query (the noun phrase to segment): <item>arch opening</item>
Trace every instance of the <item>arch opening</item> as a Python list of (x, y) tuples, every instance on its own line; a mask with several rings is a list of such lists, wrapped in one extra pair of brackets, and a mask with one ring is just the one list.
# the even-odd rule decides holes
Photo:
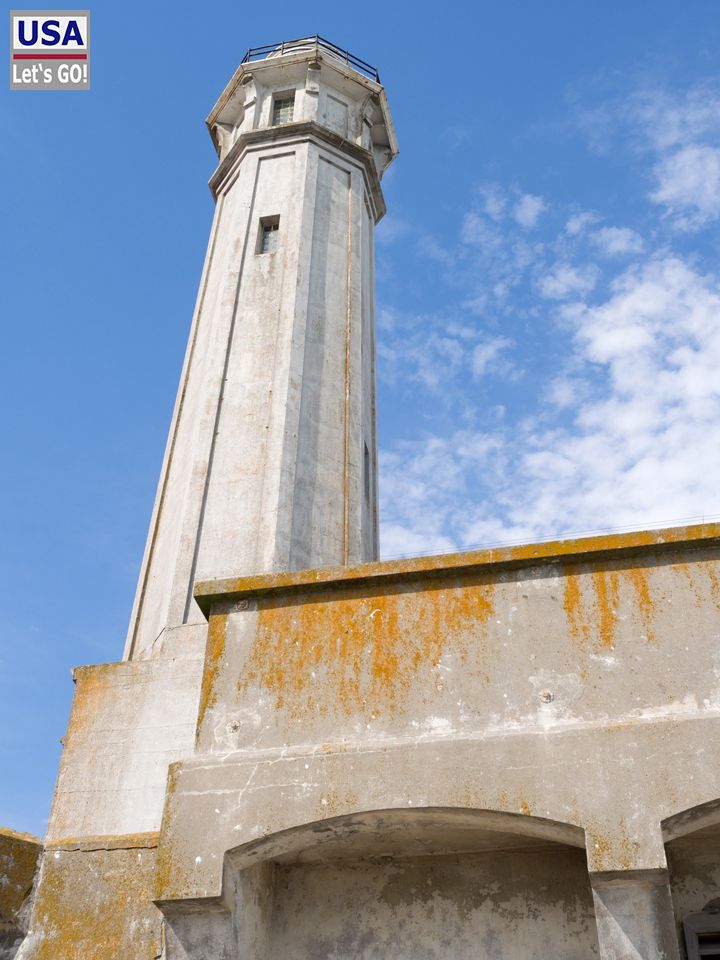
[[(225, 938), (231, 946), (215, 943), (213, 957), (243, 957), (264, 960), (281, 955), (286, 960), (337, 960), (341, 957), (434, 960), (472, 957), (476, 960), (516, 957), (567, 960), (598, 954), (596, 928), (582, 830), (572, 825), (521, 815), (474, 809), (420, 808), (366, 811), (301, 825), (236, 848), (226, 853), (223, 892), (227, 915)], [(185, 952), (189, 960), (205, 960), (204, 955)]]

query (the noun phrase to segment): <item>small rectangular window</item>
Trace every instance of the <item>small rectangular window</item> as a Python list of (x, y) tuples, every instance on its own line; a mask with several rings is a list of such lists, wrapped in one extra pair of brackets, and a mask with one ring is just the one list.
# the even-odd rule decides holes
[(282, 125), (293, 121), (294, 105), (294, 93), (277, 95), (273, 100), (272, 121), (272, 125)]
[(257, 254), (263, 254), (272, 253), (276, 251), (278, 246), (279, 220), (279, 216), (265, 217), (260, 219), (260, 223), (257, 247)]

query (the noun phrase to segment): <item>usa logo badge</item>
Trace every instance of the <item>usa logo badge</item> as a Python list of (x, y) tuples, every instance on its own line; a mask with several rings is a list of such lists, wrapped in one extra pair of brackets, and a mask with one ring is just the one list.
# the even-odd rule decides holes
[(10, 36), (11, 40), (10, 61), (10, 90), (90, 90), (89, 68), (89, 35), (90, 11), (44, 10), (40, 11), (16, 10), (10, 13)]

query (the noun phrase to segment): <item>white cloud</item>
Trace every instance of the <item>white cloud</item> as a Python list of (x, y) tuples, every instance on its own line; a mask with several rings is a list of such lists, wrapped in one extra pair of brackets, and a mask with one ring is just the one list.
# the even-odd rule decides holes
[[(495, 184), (477, 189), (463, 220), (460, 241), (427, 241), (426, 253), (434, 258), (457, 306), (452, 324), (447, 317), (423, 318), (408, 330), (396, 316), (385, 319), (397, 376), (426, 386), (430, 400), (421, 409), (426, 436), (395, 444), (382, 458), (383, 551), (389, 555), (466, 548), (476, 543), (532, 539), (610, 527), (653, 526), (695, 516), (720, 514), (720, 269), (704, 274), (699, 266), (709, 246), (691, 248), (691, 229), (720, 218), (720, 94), (700, 87), (682, 98), (653, 93), (627, 97), (597, 112), (604, 148), (619, 153), (622, 133), (633, 173), (657, 178), (651, 197), (632, 197), (632, 208), (644, 232), (613, 225), (607, 211), (582, 209)], [(497, 378), (508, 373), (524, 377), (523, 390), (504, 394)], [(493, 376), (492, 394), (484, 380)]]
[(591, 239), (601, 252), (609, 256), (641, 253), (644, 248), (643, 238), (636, 232), (631, 229), (610, 226), (599, 229), (591, 235)]
[(535, 227), (540, 216), (547, 208), (545, 201), (541, 196), (536, 196), (528, 193), (523, 195), (516, 203), (513, 212), (513, 217), (518, 224), (527, 230)]
[(598, 222), (601, 218), (595, 213), (588, 211), (584, 211), (571, 215), (567, 220), (565, 226), (565, 230), (568, 235), (574, 237), (579, 235), (585, 231), (588, 227)]
[(597, 269), (592, 265), (573, 267), (569, 263), (560, 263), (554, 265), (551, 272), (541, 277), (539, 284), (540, 293), (544, 298), (558, 300), (578, 295), (584, 295), (588, 293), (594, 288), (597, 278)]
[(499, 336), (478, 344), (474, 349), (472, 357), (472, 370), (473, 374), (476, 378), (480, 378), (497, 366), (497, 362), (502, 352), (513, 346), (513, 340), (502, 336)]
[(679, 95), (673, 95), (660, 90), (645, 90), (632, 96), (621, 111), (632, 125), (638, 124), (654, 149), (659, 152), (665, 152), (682, 145), (717, 137), (720, 132), (720, 91), (716, 85), (701, 84)]
[(482, 199), (482, 208), (485, 214), (497, 222), (503, 218), (507, 202), (504, 191), (496, 184), (488, 184), (480, 187), (479, 192)]
[[(618, 275), (604, 301), (594, 305), (580, 300), (566, 316), (572, 318), (575, 373), (555, 379), (538, 419), (498, 426), (492, 433), (460, 431), (449, 437), (433, 437), (398, 446), (382, 463), (383, 518), (394, 528), (393, 553), (402, 553), (404, 541), (417, 546), (416, 533), (430, 549), (448, 549), (447, 538), (459, 549), (480, 542), (526, 539), (611, 527), (655, 525), (701, 514), (720, 514), (720, 377), (720, 277), (703, 275), (680, 257), (649, 258)], [(561, 402), (557, 418), (551, 404)]]
[(568, 408), (577, 407), (581, 400), (585, 399), (589, 391), (589, 384), (580, 377), (560, 376), (551, 381), (545, 393), (545, 397), (548, 403), (559, 408)]
[(655, 166), (654, 171), (658, 185), (650, 199), (665, 206), (678, 217), (680, 226), (688, 227), (701, 225), (720, 217), (720, 149), (702, 145), (688, 145), (661, 160)]

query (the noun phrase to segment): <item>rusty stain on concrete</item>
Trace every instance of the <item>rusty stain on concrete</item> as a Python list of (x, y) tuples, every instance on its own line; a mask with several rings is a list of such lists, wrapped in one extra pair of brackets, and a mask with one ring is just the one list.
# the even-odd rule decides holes
[(205, 667), (201, 687), (200, 699), (197, 728), (199, 730), (206, 713), (214, 705), (216, 696), (215, 683), (224, 653), (227, 615), (217, 615), (212, 617), (209, 624), (206, 650)]
[[(440, 667), (446, 638), (461, 636), (462, 661), (467, 663), (468, 649), (472, 645), (477, 660), (477, 648), (487, 640), (487, 625), (494, 612), (494, 587), (493, 583), (462, 588), (437, 588), (424, 597), (413, 594), (406, 597), (385, 591), (366, 597), (336, 600), (332, 595), (289, 608), (272, 604), (260, 608), (258, 634), (237, 687), (241, 696), (254, 686), (273, 695), (276, 710), (285, 710), (293, 720), (323, 709), (323, 704), (330, 701), (347, 717), (358, 709), (373, 719), (383, 712), (392, 711), (406, 696), (417, 674)], [(317, 676), (322, 675), (323, 702), (317, 700)], [(489, 680), (486, 672), (479, 673), (480, 683)]]

